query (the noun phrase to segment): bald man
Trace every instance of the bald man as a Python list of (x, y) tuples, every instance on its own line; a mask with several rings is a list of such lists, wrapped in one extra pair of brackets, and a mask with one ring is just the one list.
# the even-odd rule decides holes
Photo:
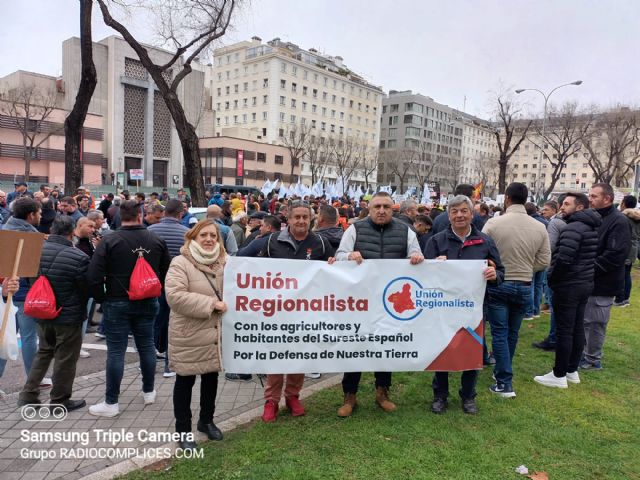
[(215, 221), (218, 225), (224, 238), (226, 251), (230, 255), (235, 255), (238, 250), (237, 242), (231, 228), (225, 225), (222, 221), (223, 213), (221, 207), (215, 204), (213, 204), (207, 207), (206, 217)]

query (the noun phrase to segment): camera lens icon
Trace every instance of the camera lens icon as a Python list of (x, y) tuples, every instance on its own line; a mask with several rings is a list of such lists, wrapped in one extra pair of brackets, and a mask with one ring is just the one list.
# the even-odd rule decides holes
[(64, 405), (60, 404), (51, 404), (47, 405), (37, 404), (26, 404), (21, 409), (21, 415), (23, 420), (32, 422), (43, 421), (59, 421), (63, 420), (67, 417), (68, 411)]

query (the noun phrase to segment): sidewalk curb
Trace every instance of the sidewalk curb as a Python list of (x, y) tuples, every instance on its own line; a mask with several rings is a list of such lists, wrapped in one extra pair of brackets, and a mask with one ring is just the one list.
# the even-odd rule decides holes
[[(106, 480), (140, 469), (158, 462), (160, 460), (155, 459), (129, 459), (84, 477), (84, 480)], [(224, 432), (228, 432), (259, 417), (262, 413), (263, 407), (258, 407), (221, 422), (217, 426)], [(320, 381), (302, 389), (300, 397), (304, 399), (323, 389), (332, 387), (340, 383), (342, 379), (341, 374), (330, 374), (330, 377)], [(169, 448), (174, 452), (176, 448), (176, 442), (171, 442), (156, 448)], [(206, 436), (196, 431), (197, 440), (202, 441), (206, 441)], [(283, 399), (280, 406), (284, 405)]]

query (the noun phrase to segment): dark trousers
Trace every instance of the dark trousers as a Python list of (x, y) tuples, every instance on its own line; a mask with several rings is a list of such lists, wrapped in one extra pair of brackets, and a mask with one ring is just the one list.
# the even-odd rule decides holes
[(628, 301), (630, 297), (632, 285), (631, 270), (632, 266), (632, 264), (625, 265), (625, 279), (624, 288), (621, 296), (619, 295), (615, 297), (615, 302), (619, 302)]
[[(342, 385), (344, 394), (355, 394), (357, 393), (362, 373), (360, 372), (348, 372), (343, 375)], [(392, 376), (391, 372), (374, 372), (375, 380), (375, 386), (389, 388), (391, 385), (391, 380)]]
[[(459, 395), (464, 400), (476, 398), (476, 386), (478, 374), (478, 370), (468, 370), (462, 372), (461, 379), (461, 387), (459, 391)], [(432, 382), (432, 386), (435, 398), (441, 398), (446, 400), (448, 398), (449, 390), (448, 386), (449, 372), (436, 372)]]
[[(176, 375), (173, 394), (174, 414), (176, 421), (176, 433), (192, 432), (192, 414), (191, 409), (192, 389), (194, 385), (196, 377), (195, 375), (188, 376)], [(199, 420), (201, 423), (208, 424), (213, 422), (218, 380), (218, 372), (213, 372), (201, 375), (200, 400), (200, 407)]]
[(39, 347), (33, 362), (26, 382), (19, 396), (21, 402), (30, 403), (38, 403), (39, 386), (46, 374), (52, 360), (54, 360), (53, 376), (52, 378), (53, 386), (50, 393), (51, 403), (62, 403), (71, 397), (77, 362), (82, 343), (82, 324), (72, 325), (57, 325), (50, 323), (38, 323), (37, 327), (39, 342)]
[(553, 371), (556, 377), (564, 377), (567, 372), (575, 372), (581, 359), (585, 343), (584, 320), (585, 309), (588, 299), (588, 292), (579, 295), (575, 292), (559, 291), (554, 291), (553, 300), (553, 307), (556, 323), (556, 352), (555, 363)]

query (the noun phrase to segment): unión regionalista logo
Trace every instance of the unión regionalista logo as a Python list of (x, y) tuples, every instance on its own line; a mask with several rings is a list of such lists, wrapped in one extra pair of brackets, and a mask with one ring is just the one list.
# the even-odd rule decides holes
[(383, 305), (388, 314), (397, 320), (404, 321), (408, 321), (414, 319), (422, 312), (422, 308), (416, 308), (416, 290), (422, 290), (421, 284), (415, 279), (408, 277), (399, 277), (390, 281), (385, 288), (383, 292)]

